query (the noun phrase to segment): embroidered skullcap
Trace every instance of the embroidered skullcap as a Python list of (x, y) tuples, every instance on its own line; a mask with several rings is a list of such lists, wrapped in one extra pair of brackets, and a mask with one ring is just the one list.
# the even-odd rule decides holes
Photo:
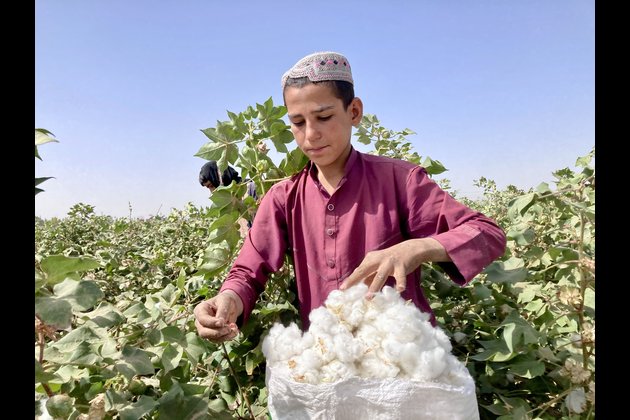
[(334, 52), (317, 52), (306, 56), (298, 61), (294, 66), (283, 75), (281, 81), (283, 91), (288, 78), (296, 78), (307, 77), (312, 82), (339, 80), (348, 82), (353, 84), (351, 69), (348, 60), (341, 54)]

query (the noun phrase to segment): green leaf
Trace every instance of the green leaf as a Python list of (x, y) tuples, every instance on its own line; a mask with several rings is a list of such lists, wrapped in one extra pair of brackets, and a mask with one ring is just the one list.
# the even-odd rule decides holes
[(294, 139), (292, 132), (287, 129), (279, 132), (271, 137), (271, 139), (276, 149), (280, 153), (288, 153), (288, 149), (285, 144), (291, 143)]
[(53, 293), (59, 298), (67, 300), (71, 305), (74, 310), (81, 311), (85, 311), (93, 307), (99, 299), (100, 299), (104, 296), (98, 285), (92, 281), (78, 281), (67, 279), (62, 282), (54, 286)]
[(35, 360), (35, 383), (47, 383), (51, 381), (60, 379), (55, 373), (46, 372), (39, 361)]
[(164, 373), (168, 372), (177, 368), (181, 359), (183, 354), (183, 350), (181, 346), (177, 344), (173, 344), (167, 343), (164, 348), (161, 361), (164, 368)]
[(152, 398), (144, 395), (141, 395), (138, 400), (138, 401), (124, 408), (119, 411), (119, 415), (121, 420), (137, 420), (143, 418), (143, 416), (150, 414), (158, 405), (158, 402)]
[(208, 391), (208, 386), (200, 385), (197, 384), (183, 383), (180, 382), (179, 384), (182, 389), (185, 396), (196, 395), (201, 395)]
[(514, 408), (514, 407), (510, 406), (509, 414), (502, 416), (498, 417), (497, 420), (531, 420), (531, 418), (528, 414), (529, 409), (522, 406), (518, 406)]
[(526, 361), (515, 363), (509, 365), (509, 371), (519, 376), (524, 377), (530, 379), (539, 376), (543, 375), (545, 372), (545, 364), (539, 361), (535, 360), (529, 360), (531, 361)]
[(185, 292), (186, 272), (184, 268), (181, 268), (178, 276), (175, 283), (177, 288), (182, 292)]
[(252, 357), (251, 358), (249, 353), (246, 357), (246, 361), (245, 366), (247, 374), (251, 376), (253, 373), (254, 367), (254, 361)]
[(67, 419), (70, 415), (74, 408), (74, 399), (64, 394), (59, 395), (55, 395), (49, 398), (46, 402), (46, 409), (49, 415), (53, 418), (58, 419), (56, 418)]
[(86, 313), (81, 316), (88, 322), (93, 323), (100, 327), (109, 328), (118, 325), (124, 321), (124, 318), (118, 310), (118, 309), (108, 302), (102, 302), (95, 310)]
[(535, 189), (537, 193), (541, 195), (549, 193), (551, 193), (551, 190), (549, 186), (546, 182), (542, 182)]
[(170, 419), (194, 419), (196, 420), (209, 419), (208, 410), (208, 404), (205, 398), (194, 396), (185, 396), (181, 388), (177, 382), (174, 382), (172, 386), (158, 401), (159, 405), (158, 414), (159, 418)]
[(523, 246), (527, 245), (533, 242), (535, 238), (535, 234), (534, 230), (526, 226), (525, 229), (521, 229), (520, 230), (521, 226), (513, 226), (506, 234), (507, 238), (515, 241), (518, 245)]
[(486, 299), (492, 296), (492, 292), (489, 288), (482, 284), (478, 283), (476, 283), (473, 288), (472, 291), (473, 294), (477, 300), (478, 301)]
[[(233, 247), (237, 244), (240, 239), (240, 234), (236, 222), (238, 215), (236, 212), (232, 212), (223, 215), (217, 219), (209, 226), (208, 240), (214, 243), (218, 243), (225, 241)], [(229, 259), (224, 263), (229, 265)]]
[(125, 408), (129, 405), (126, 396), (121, 392), (116, 392), (113, 388), (109, 388), (105, 393), (105, 410), (108, 411), (117, 410), (121, 410)]
[(426, 157), (421, 165), (422, 166), (426, 169), (427, 173), (431, 175), (437, 175), (446, 171), (448, 171), (447, 170), (442, 163), (436, 160), (431, 159), (430, 157)]
[(73, 351), (66, 360), (67, 363), (72, 363), (82, 365), (93, 365), (102, 360), (102, 358), (95, 352), (95, 348), (87, 342), (81, 342)]
[(92, 258), (86, 257), (68, 257), (61, 255), (52, 255), (42, 259), (41, 266), (42, 271), (46, 274), (46, 279), (49, 284), (55, 284), (65, 279), (69, 274), (74, 273), (92, 270), (99, 267), (100, 265), (98, 261)]
[(509, 351), (513, 352), (517, 351), (520, 345), (525, 344), (523, 345), (538, 343), (541, 335), (524, 319), (516, 311), (512, 311), (501, 324), (499, 328), (503, 328), (503, 337)]
[(186, 333), (186, 341), (187, 343), (184, 349), (188, 356), (188, 360), (195, 365), (197, 361), (199, 361), (200, 357), (209, 350), (206, 343), (206, 340), (201, 339), (197, 333), (193, 332)]
[(221, 270), (230, 263), (229, 256), (230, 252), (225, 242), (210, 244), (204, 253), (203, 261), (203, 265), (199, 267), (197, 273), (200, 274), (209, 274), (211, 275)]
[(35, 128), (35, 146), (37, 146), (52, 142), (59, 142), (58, 140), (52, 137), (53, 136), (54, 136), (51, 132), (45, 129), (37, 128)]
[(580, 157), (576, 160), (575, 166), (580, 167), (588, 167), (591, 161), (593, 156), (593, 152), (590, 153), (584, 156)]
[[(224, 144), (220, 143), (210, 143), (210, 142), (203, 145), (194, 156), (202, 158), (208, 160), (213, 160), (217, 161), (220, 159), (223, 152), (225, 148)], [(204, 134), (209, 135), (205, 132), (204, 130)]]
[(487, 280), (494, 283), (508, 283), (512, 284), (523, 281), (527, 278), (528, 272), (524, 265), (523, 259), (511, 257), (505, 261), (496, 261), (492, 263), (483, 271), (487, 276)]
[(233, 417), (229, 411), (228, 406), (222, 398), (217, 398), (210, 401), (208, 405), (212, 415), (211, 418), (214, 420), (233, 420)]
[(122, 361), (117, 364), (117, 369), (119, 364), (123, 367), (133, 370), (134, 375), (151, 375), (155, 373), (155, 369), (151, 361), (149, 353), (143, 350), (129, 346), (125, 346), (122, 351)]
[(529, 193), (518, 197), (512, 200), (508, 205), (508, 215), (511, 219), (515, 219), (520, 216), (524, 215), (531, 206), (536, 202), (538, 194), (536, 193)]
[(298, 147), (287, 154), (282, 160), (279, 166), (279, 169), (289, 176), (294, 174), (300, 171), (305, 167), (308, 162), (308, 158)]
[(40, 178), (35, 178), (35, 186), (39, 185), (40, 184), (49, 179), (55, 178), (53, 177), (38, 177)]
[(505, 342), (501, 340), (494, 340), (490, 341), (482, 341), (478, 342), (486, 349), (481, 352), (471, 356), (471, 359), (479, 361), (491, 360), (500, 362), (502, 361), (506, 361), (516, 356), (516, 354), (510, 351), (506, 346)]
[(71, 325), (72, 315), (72, 306), (68, 301), (54, 297), (35, 297), (35, 312), (45, 324), (52, 326), (59, 330), (67, 329)]
[[(220, 187), (214, 191), (210, 198), (213, 204), (213, 207), (223, 210), (228, 210), (237, 206), (238, 200), (231, 192), (229, 189)], [(215, 224), (220, 223), (215, 221)]]

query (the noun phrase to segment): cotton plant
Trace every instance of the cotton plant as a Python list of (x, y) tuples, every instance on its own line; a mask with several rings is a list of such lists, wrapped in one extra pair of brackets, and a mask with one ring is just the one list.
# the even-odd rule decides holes
[(286, 327), (278, 323), (274, 324), (263, 341), (262, 349), (270, 369), (276, 374), (288, 377), (297, 382), (313, 384), (336, 382), (354, 377), (383, 379), (393, 378), (460, 385), (470, 376), (462, 362), (451, 354), (452, 346), (444, 331), (431, 325), (428, 314), (424, 313), (411, 303), (404, 300), (394, 288), (386, 286), (370, 300), (365, 299), (368, 285), (360, 284), (343, 291), (337, 290), (330, 293), (324, 304), (310, 313), (310, 329), (303, 334), (294, 322)]

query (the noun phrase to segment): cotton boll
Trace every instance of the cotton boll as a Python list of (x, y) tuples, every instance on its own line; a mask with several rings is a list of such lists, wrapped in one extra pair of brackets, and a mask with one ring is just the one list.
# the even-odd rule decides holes
[(320, 378), (321, 382), (335, 382), (341, 380), (347, 379), (351, 377), (357, 376), (357, 371), (353, 364), (348, 364), (336, 359), (325, 365), (321, 369), (321, 374)]
[(382, 315), (381, 307), (376, 303), (374, 301), (378, 295), (377, 294), (373, 300), (366, 301), (362, 324), (359, 327), (373, 323), (377, 319)]
[(343, 321), (353, 330), (357, 328), (363, 321), (366, 310), (366, 302), (364, 298), (360, 298), (360, 299), (344, 306), (342, 314), (343, 316)]
[(420, 325), (420, 332), (419, 337), (416, 341), (419, 347), (419, 351), (429, 351), (436, 347), (442, 347), (438, 341), (436, 337), (435, 328), (429, 323), (427, 322)]
[(315, 333), (322, 332), (327, 333), (333, 329), (333, 327), (339, 324), (339, 319), (325, 307), (323, 306), (313, 310), (309, 315), (310, 324), (309, 331)]
[(272, 351), (274, 351), (280, 355), (285, 359), (289, 358), (295, 355), (300, 354), (303, 349), (301, 346), (302, 333), (295, 323), (291, 323), (276, 339)]
[(439, 382), (444, 383), (450, 384), (454, 386), (464, 386), (470, 379), (470, 374), (465, 365), (461, 362), (452, 354), (448, 354), (446, 357), (447, 367), (440, 377), (438, 378)]
[(366, 307), (365, 295), (367, 292), (367, 286), (363, 283), (348, 289), (344, 292), (336, 291), (331, 292), (326, 300), (325, 304), (329, 311), (337, 317), (341, 323), (346, 325), (350, 329), (354, 329), (362, 322)]
[(307, 332), (304, 332), (301, 339), (300, 344), (301, 349), (303, 349), (312, 348), (315, 344), (315, 339), (313, 335), (310, 331), (305, 331)]
[(291, 377), (294, 381), (304, 383), (313, 384), (317, 384), (321, 382), (320, 376), (318, 372), (313, 370), (304, 371), (299, 373), (294, 373)]
[(298, 382), (306, 383), (310, 383), (314, 384), (319, 382), (319, 374), (318, 369), (314, 369), (307, 365), (313, 362), (313, 358), (311, 356), (308, 361), (304, 359), (304, 354), (297, 356), (290, 359), (287, 364), (290, 370), (290, 377), (294, 380)]
[(319, 370), (324, 363), (324, 360), (320, 356), (313, 348), (305, 348), (303, 352), (299, 355), (293, 358), (297, 364), (303, 366), (305, 370)]
[(382, 379), (387, 378), (394, 378), (399, 374), (400, 370), (398, 366), (384, 361), (378, 354), (378, 350), (367, 354), (358, 362), (357, 370), (361, 377)]
[(571, 412), (579, 414), (583, 412), (586, 406), (586, 396), (584, 390), (581, 388), (577, 388), (570, 392), (566, 397), (565, 402), (567, 406)]
[(281, 323), (275, 323), (270, 329), (266, 337), (264, 338), (262, 346), (262, 351), (266, 358), (268, 362), (273, 362), (277, 360), (280, 360), (285, 357), (282, 353), (276, 351), (278, 338), (284, 334), (285, 328)]
[(334, 350), (338, 360), (348, 364), (352, 364), (363, 354), (363, 347), (360, 341), (356, 339), (353, 335), (347, 332), (346, 334), (338, 334), (333, 336), (333, 340)]
[[(439, 346), (440, 346), (450, 353), (452, 350), (452, 344), (450, 340), (444, 331), (438, 327), (434, 328), (435, 337), (437, 341)], [(457, 335), (462, 333), (460, 332), (456, 332), (454, 335), (457, 342), (459, 343), (461, 341), (457, 341), (458, 336), (461, 340), (461, 336)], [(465, 334), (464, 337), (465, 339)]]
[(314, 344), (313, 349), (323, 361), (324, 363), (328, 363), (336, 358), (336, 354), (334, 346), (333, 339), (330, 335), (326, 334), (314, 334)]
[(285, 361), (273, 363), (269, 363), (269, 367), (273, 369), (274, 373), (274, 375), (285, 377), (291, 377), (292, 373), (293, 373), (291, 368), (290, 367), (290, 361), (285, 360)]
[(355, 337), (357, 341), (361, 343), (364, 353), (373, 349), (380, 346), (380, 343), (382, 339), (381, 335), (378, 329), (374, 325), (367, 323), (363, 323), (365, 324), (360, 325), (355, 333)]
[(389, 317), (390, 318), (384, 318), (388, 321), (379, 324), (381, 327), (381, 331), (384, 335), (395, 337), (395, 339), (401, 342), (408, 342), (415, 341), (419, 336), (419, 331), (413, 328), (410, 324), (410, 320), (406, 319), (402, 319)]
[(381, 315), (373, 320), (371, 324), (377, 329), (379, 336), (385, 336), (394, 328), (397, 321), (391, 319), (387, 317)]
[(418, 345), (415, 343), (405, 343), (400, 346), (399, 351), (399, 364), (401, 368), (401, 372), (410, 376), (412, 375), (416, 368), (420, 363), (420, 359), (419, 355), (420, 353)]
[(403, 344), (399, 341), (390, 336), (381, 341), (382, 356), (383, 360), (389, 363), (396, 364), (398, 363)]
[(444, 371), (447, 365), (445, 358), (446, 353), (442, 347), (435, 347), (434, 349), (420, 353), (419, 363), (416, 368), (413, 377), (418, 380), (431, 381), (440, 376)]
[(397, 290), (390, 286), (384, 286), (382, 290), (382, 295), (387, 302), (394, 303), (400, 300), (401, 299), (400, 294)]

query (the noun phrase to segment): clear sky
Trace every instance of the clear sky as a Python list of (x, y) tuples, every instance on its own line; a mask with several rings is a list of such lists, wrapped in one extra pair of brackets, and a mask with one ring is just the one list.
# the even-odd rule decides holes
[(481, 176), (494, 180), (500, 189), (510, 184), (525, 189), (553, 180), (552, 171), (573, 166), (577, 157), (587, 154), (595, 144), (595, 4), (594, 0), (517, 0), (317, 1), (107, 0), (35, 0), (35, 127), (51, 130), (60, 142), (42, 145), (39, 150), (44, 161), (35, 160), (35, 176), (55, 176), (41, 185), (45, 191), (35, 197), (35, 215), (42, 217), (62, 217), (78, 202), (95, 206), (96, 213), (119, 217), (131, 215), (138, 217), (169, 213), (172, 208), (182, 209), (188, 201), (200, 206), (210, 205), (208, 190), (198, 185), (198, 171), (206, 160), (193, 156), (208, 138), (199, 130), (214, 126), (217, 120), (227, 120), (227, 110), (238, 113), (271, 97), (276, 105), (281, 105), (280, 76), (300, 58), (315, 51), (329, 50), (344, 53), (352, 64), (356, 95), (364, 101), (364, 112), (377, 115), (384, 127), (394, 130), (412, 129), (418, 134), (408, 137), (418, 154), (439, 160), (450, 170), (437, 178), (448, 178), (457, 192), (475, 198), (480, 192), (472, 183)]

